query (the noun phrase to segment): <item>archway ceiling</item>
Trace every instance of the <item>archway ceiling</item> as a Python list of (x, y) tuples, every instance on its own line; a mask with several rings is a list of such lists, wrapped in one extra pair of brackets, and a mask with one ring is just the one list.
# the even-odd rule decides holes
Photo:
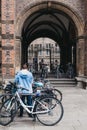
[(35, 13), (28, 17), (25, 22), (23, 27), (22, 32), (23, 41), (27, 43), (29, 43), (36, 39), (36, 38), (43, 37), (48, 37), (58, 42), (61, 41), (62, 43), (63, 36), (66, 35), (65, 37), (67, 37), (69, 26), (71, 22), (71, 20), (63, 13), (59, 13), (61, 12), (51, 10), (51, 11), (42, 10), (40, 11)]

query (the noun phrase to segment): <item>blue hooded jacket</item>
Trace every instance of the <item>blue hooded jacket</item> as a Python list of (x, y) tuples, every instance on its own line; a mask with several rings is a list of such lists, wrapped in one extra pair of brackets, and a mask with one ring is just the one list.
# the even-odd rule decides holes
[(30, 72), (26, 69), (23, 69), (19, 71), (15, 77), (15, 82), (19, 85), (17, 86), (22, 87), (28, 89), (29, 91), (22, 89), (24, 90), (19, 89), (18, 92), (23, 93), (31, 93), (34, 91), (32, 89), (33, 77), (32, 73)]

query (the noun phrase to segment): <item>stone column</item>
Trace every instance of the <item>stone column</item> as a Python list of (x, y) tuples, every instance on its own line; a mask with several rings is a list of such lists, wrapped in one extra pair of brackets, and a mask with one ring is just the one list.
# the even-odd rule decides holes
[(5, 78), (3, 79), (10, 78), (14, 77), (14, 68), (15, 60), (14, 45), (14, 11), (15, 13), (14, 9), (15, 11), (14, 6), (14, 0), (2, 0), (1, 13), (2, 11), (1, 15), (2, 21), (2, 77)]
[(77, 48), (76, 52), (76, 56), (77, 60), (76, 58), (77, 64), (76, 62), (77, 67), (76, 71), (77, 69), (77, 75), (80, 76), (84, 76), (84, 59), (85, 61), (84, 57), (85, 43), (85, 41), (84, 36), (80, 36), (81, 37), (78, 37), (77, 46), (76, 50)]
[(18, 39), (18, 36), (15, 40), (15, 73), (17, 73), (21, 68), (21, 38), (19, 37)]

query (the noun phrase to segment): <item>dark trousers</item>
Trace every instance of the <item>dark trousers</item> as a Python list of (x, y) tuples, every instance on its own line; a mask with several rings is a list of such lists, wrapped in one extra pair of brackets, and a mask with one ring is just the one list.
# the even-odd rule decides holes
[[(25, 103), (26, 104), (27, 103), (27, 105), (31, 106), (32, 104), (32, 96), (30, 95), (23, 95), (21, 98), (24, 104)], [(20, 106), (20, 115), (23, 115), (23, 108), (24, 107)], [(26, 100), (27, 102), (25, 102), (25, 98)]]

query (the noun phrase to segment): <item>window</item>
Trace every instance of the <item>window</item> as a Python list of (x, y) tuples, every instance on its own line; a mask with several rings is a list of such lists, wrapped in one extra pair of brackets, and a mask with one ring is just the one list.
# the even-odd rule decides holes
[(49, 46), (51, 45), (47, 44), (46, 45), (46, 54), (49, 55)]

